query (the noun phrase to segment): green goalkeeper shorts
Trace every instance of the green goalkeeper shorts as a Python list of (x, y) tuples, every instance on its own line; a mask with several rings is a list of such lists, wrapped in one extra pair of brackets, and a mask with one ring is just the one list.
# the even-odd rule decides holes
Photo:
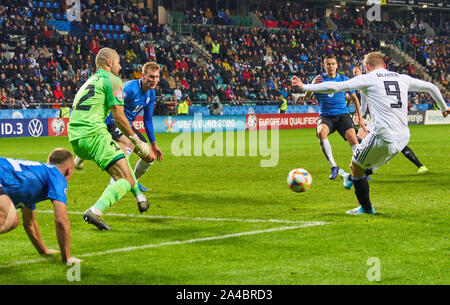
[(101, 133), (103, 134), (98, 134), (91, 137), (82, 138), (75, 140), (71, 142), (73, 149), (77, 156), (85, 160), (91, 160), (95, 162), (103, 171), (106, 171), (118, 160), (125, 157), (124, 153), (112, 138), (111, 134), (107, 133)]

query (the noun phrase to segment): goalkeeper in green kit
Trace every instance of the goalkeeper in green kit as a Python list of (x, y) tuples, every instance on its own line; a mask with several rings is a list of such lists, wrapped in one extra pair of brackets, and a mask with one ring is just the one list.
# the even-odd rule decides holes
[(98, 53), (95, 60), (97, 72), (86, 81), (77, 92), (73, 102), (73, 107), (68, 126), (69, 140), (77, 156), (85, 160), (92, 160), (104, 171), (108, 172), (115, 182), (107, 187), (96, 203), (83, 214), (84, 220), (102, 230), (107, 230), (111, 228), (103, 221), (103, 212), (123, 197), (130, 189), (136, 197), (138, 208), (141, 213), (148, 210), (149, 204), (144, 194), (140, 191), (127, 157), (120, 148), (113, 140), (111, 135), (108, 131), (105, 121), (111, 111), (115, 124), (121, 131), (135, 145), (137, 154), (145, 156), (149, 154), (149, 148), (133, 131), (124, 113), (124, 101), (121, 80), (118, 76), (121, 68), (119, 56), (115, 50), (108, 48), (102, 48)]

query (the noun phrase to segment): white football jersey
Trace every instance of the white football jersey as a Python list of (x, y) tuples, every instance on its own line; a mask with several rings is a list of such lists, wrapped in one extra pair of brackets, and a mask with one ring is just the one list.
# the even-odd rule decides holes
[(383, 69), (378, 69), (366, 75), (361, 75), (363, 79), (359, 80), (367, 84), (360, 90), (361, 94), (365, 97), (369, 110), (375, 133), (384, 140), (390, 142), (395, 142), (410, 136), (408, 125), (408, 104), (409, 76), (400, 74)]
[(408, 125), (408, 91), (428, 92), (439, 106), (442, 111), (446, 111), (447, 107), (441, 93), (434, 84), (413, 78), (407, 75), (389, 71), (383, 68), (379, 68), (367, 74), (357, 76), (347, 81), (341, 82), (328, 82), (312, 85), (304, 85), (303, 88), (306, 91), (330, 93), (342, 91), (359, 90), (367, 101), (375, 133), (382, 139), (388, 142), (397, 142), (410, 137)]

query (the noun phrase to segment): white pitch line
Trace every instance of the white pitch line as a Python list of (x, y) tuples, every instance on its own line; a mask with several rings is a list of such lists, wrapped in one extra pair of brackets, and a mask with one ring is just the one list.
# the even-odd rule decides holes
[[(307, 221), (281, 220), (279, 219), (244, 219), (222, 218), (209, 218), (195, 217), (175, 216), (153, 215), (146, 215), (128, 214), (108, 213), (104, 215), (107, 216), (130, 217), (142, 218), (155, 219), (172, 219), (187, 220), (210, 221), (228, 221), (235, 222), (262, 223), (266, 222), (267, 223), (282, 223), (299, 224), (310, 223)], [(82, 215), (84, 212), (67, 211), (68, 214), (73, 214)], [(42, 213), (53, 213), (53, 210), (41, 210), (43, 211), (38, 210), (37, 212)]]
[[(273, 232), (291, 230), (314, 226), (324, 225), (328, 223), (322, 222), (317, 221), (315, 222), (309, 222), (301, 225), (295, 226), (287, 226), (275, 228), (268, 229), (243, 232), (223, 235), (192, 239), (187, 240), (164, 242), (155, 244), (151, 244), (139, 246), (135, 246), (115, 249), (85, 254), (77, 255), (78, 258), (89, 257), (109, 254), (114, 253), (125, 252), (137, 250), (167, 246), (187, 244), (208, 241), (218, 240), (237, 237), (253, 235)], [(9, 267), (46, 261), (45, 258), (31, 260), (14, 262), (6, 265), (0, 265), (0, 268)]]

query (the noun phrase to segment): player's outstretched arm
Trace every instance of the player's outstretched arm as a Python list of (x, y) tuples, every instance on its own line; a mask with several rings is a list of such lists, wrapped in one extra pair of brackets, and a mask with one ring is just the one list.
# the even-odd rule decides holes
[(70, 239), (71, 231), (70, 222), (67, 215), (66, 210), (67, 207), (64, 203), (57, 200), (52, 200), (54, 210), (55, 226), (57, 238), (60, 249), (62, 262), (65, 263), (81, 262), (81, 260), (71, 257), (70, 250)]
[(38, 223), (36, 219), (36, 211), (25, 207), (20, 210), (22, 210), (22, 214), (23, 226), (30, 240), (40, 255), (41, 254), (45, 255), (57, 253), (59, 251), (51, 249), (47, 249), (42, 239)]
[(305, 85), (300, 81), (295, 79), (295, 85), (293, 81), (293, 86), (297, 85), (302, 90), (309, 92), (329, 93), (333, 93), (345, 91), (358, 90), (364, 90), (368, 85), (365, 79), (365, 75), (360, 75), (346, 81), (342, 82), (326, 82), (318, 84), (313, 84)]
[(438, 106), (442, 112), (443, 116), (446, 117), (450, 114), (450, 110), (446, 104), (441, 92), (440, 91), (436, 85), (432, 83), (410, 77), (409, 91), (412, 91), (425, 92), (429, 93)]
[[(322, 78), (319, 74), (318, 76), (316, 76), (313, 80), (312, 84), (318, 84), (322, 82)], [(313, 94), (313, 92), (306, 92), (305, 97), (306, 98), (310, 98)]]

